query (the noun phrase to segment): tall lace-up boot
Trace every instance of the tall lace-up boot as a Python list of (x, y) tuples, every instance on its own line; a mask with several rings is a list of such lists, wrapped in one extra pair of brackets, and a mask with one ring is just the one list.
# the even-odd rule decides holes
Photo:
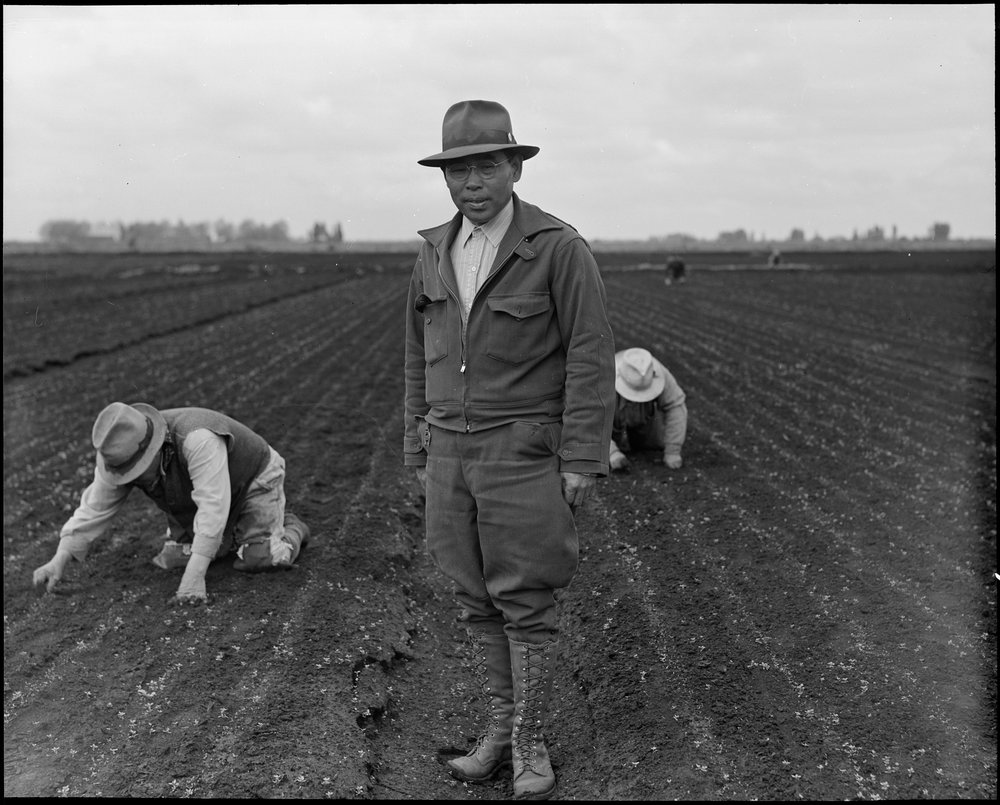
[(514, 715), (513, 688), (511, 666), (510, 644), (505, 633), (493, 634), (476, 633), (470, 630), (469, 635), (475, 656), (476, 670), (489, 706), (488, 724), (484, 733), (478, 737), (476, 744), (468, 754), (448, 761), (447, 767), (452, 776), (467, 782), (484, 782), (493, 778), (501, 769), (511, 764), (511, 734)]
[(513, 786), (515, 799), (548, 799), (556, 790), (556, 780), (551, 765), (543, 733), (550, 703), (557, 645), (556, 641), (548, 641), (542, 644), (531, 644), (510, 640), (514, 689), (514, 719), (512, 735)]

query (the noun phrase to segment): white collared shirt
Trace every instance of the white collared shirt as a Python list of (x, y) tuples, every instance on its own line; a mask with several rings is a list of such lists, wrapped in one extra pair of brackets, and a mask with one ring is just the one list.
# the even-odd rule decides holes
[(467, 318), (474, 298), (490, 270), (496, 257), (499, 246), (513, 218), (513, 198), (505, 206), (494, 218), (482, 225), (477, 225), (463, 217), (462, 225), (451, 247), (451, 256), (462, 304), (463, 319)]

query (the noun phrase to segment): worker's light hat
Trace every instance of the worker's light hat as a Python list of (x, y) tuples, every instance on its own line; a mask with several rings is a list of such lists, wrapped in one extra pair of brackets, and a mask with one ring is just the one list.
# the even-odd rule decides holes
[(631, 348), (615, 353), (616, 370), (615, 389), (625, 399), (635, 402), (646, 402), (657, 398), (664, 389), (666, 380), (664, 367), (645, 348)]
[(133, 481), (143, 474), (157, 457), (166, 437), (167, 425), (163, 415), (152, 406), (142, 403), (127, 404), (115, 402), (107, 406), (98, 416), (93, 426), (92, 441), (97, 452), (96, 459), (97, 472), (104, 480), (114, 485), (124, 485)]

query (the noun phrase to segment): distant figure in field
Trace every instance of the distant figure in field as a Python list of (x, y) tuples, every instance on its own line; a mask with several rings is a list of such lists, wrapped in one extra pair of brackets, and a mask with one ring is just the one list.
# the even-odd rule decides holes
[(669, 285), (674, 282), (681, 283), (685, 281), (686, 273), (686, 266), (683, 259), (672, 254), (668, 259), (666, 264), (667, 274), (665, 280), (665, 284)]
[(669, 469), (679, 469), (682, 465), (682, 449), (686, 436), (688, 414), (685, 394), (671, 373), (644, 348), (631, 348), (616, 353), (616, 404), (610, 449), (610, 464), (613, 471), (629, 469), (629, 462), (625, 454), (631, 450), (653, 448), (663, 451), (663, 462)]
[(774, 249), (768, 259), (768, 265), (770, 268), (774, 268), (778, 267), (781, 261), (781, 254), (778, 249)]
[(236, 551), (235, 569), (252, 572), (292, 566), (309, 536), (309, 527), (285, 508), (285, 461), (262, 437), (234, 419), (213, 410), (190, 407), (159, 410), (147, 404), (113, 402), (100, 413), (93, 426), (92, 443), (96, 450), (94, 479), (83, 492), (79, 506), (62, 528), (54, 558), (34, 571), (33, 584), (45, 584), (51, 592), (59, 582), (70, 559), (84, 560), (93, 541), (102, 536), (134, 488), (141, 490), (167, 517), (166, 543), (152, 561), (160, 569), (185, 568), (174, 599), (178, 603), (197, 603), (207, 600), (205, 576), (211, 561)]

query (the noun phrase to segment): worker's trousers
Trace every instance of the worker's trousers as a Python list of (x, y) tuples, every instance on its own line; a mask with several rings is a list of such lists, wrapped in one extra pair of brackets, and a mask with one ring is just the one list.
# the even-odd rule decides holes
[(454, 582), (456, 598), (467, 611), (470, 626), (501, 620), (510, 639), (537, 644), (554, 638), (558, 631), (555, 591), (568, 585), (577, 571), (579, 555), (578, 539), (572, 512), (563, 496), (558, 454), (561, 423), (516, 422), (483, 431), (467, 433), (448, 431), (421, 421), (420, 430), (427, 454), (426, 517), (428, 550), (439, 568)]

